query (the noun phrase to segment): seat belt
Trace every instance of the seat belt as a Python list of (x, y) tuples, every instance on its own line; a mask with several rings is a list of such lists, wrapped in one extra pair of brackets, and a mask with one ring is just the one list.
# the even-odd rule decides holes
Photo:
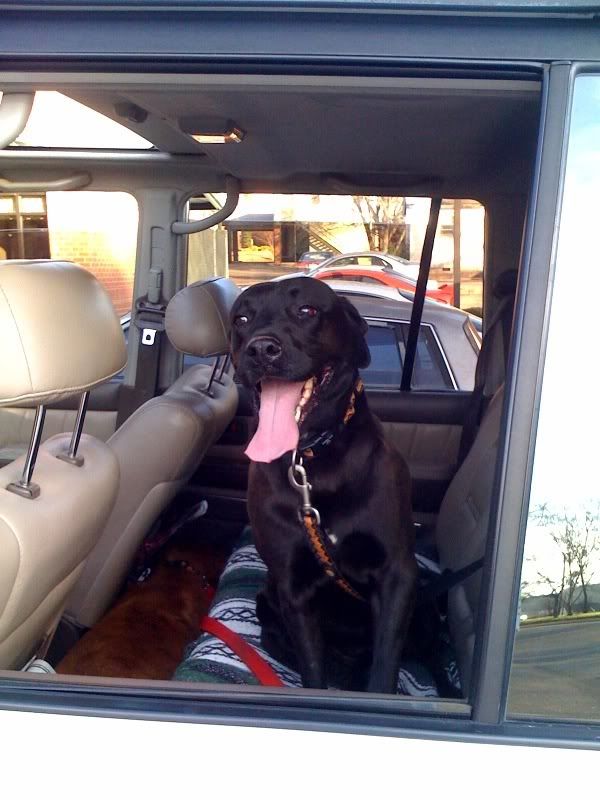
[(457, 570), (444, 569), (439, 576), (430, 583), (419, 590), (419, 601), (422, 602), (427, 599), (434, 598), (448, 591), (463, 582), (474, 574), (484, 566), (484, 558), (482, 557)]
[(429, 218), (424, 239), (420, 262), (420, 267), (413, 300), (413, 306), (405, 350), (405, 354), (400, 387), (402, 391), (410, 391), (422, 316), (431, 264), (433, 249), (441, 206), (442, 198), (435, 197), (431, 199)]
[(164, 338), (166, 304), (162, 298), (162, 269), (153, 268), (149, 271), (148, 294), (137, 299), (131, 321), (141, 332), (137, 355), (135, 382), (134, 386), (122, 385), (119, 394), (116, 429), (120, 427), (123, 422), (141, 406), (157, 394), (162, 343)]

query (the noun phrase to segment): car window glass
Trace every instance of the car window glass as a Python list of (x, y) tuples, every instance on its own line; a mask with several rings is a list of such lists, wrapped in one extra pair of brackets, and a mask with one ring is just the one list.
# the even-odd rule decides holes
[[(331, 258), (325, 269), (356, 266), (378, 273), (389, 264), (378, 252), (393, 258), (393, 268), (386, 270), (387, 283), (402, 290), (413, 291), (429, 214), (430, 198), (338, 195), (268, 194), (243, 193), (233, 214), (222, 223), (188, 237), (187, 283), (221, 275), (231, 278), (241, 287), (290, 275), (300, 275)], [(485, 209), (480, 203), (467, 199), (445, 199), (442, 203), (432, 258), (428, 297), (482, 316)], [(193, 198), (189, 204), (189, 219), (199, 219), (212, 214), (226, 198), (224, 194)], [(316, 272), (315, 277), (324, 278), (326, 273)]]
[[(510, 681), (508, 711), (510, 715), (600, 721), (600, 430), (597, 423), (600, 379), (597, 367), (597, 301), (591, 288), (596, 278), (600, 238), (597, 213), (600, 190), (600, 76), (578, 76), (575, 84), (551, 309), (521, 581), (519, 617)], [(572, 376), (579, 376), (576, 386), (572, 381)]]
[[(408, 323), (383, 325), (378, 323), (370, 323), (367, 335), (367, 341), (371, 355), (371, 364), (361, 372), (365, 385), (372, 388), (380, 387), (399, 388), (405, 351), (406, 339), (408, 335)], [(446, 391), (454, 388), (446, 367), (438, 344), (430, 326), (422, 325), (418, 337), (417, 350), (413, 372), (412, 386), (413, 390), (430, 391)]]
[(344, 258), (339, 258), (335, 260), (335, 261), (331, 266), (336, 268), (340, 267), (349, 266), (357, 266), (359, 262), (356, 257), (342, 257)]
[(399, 387), (402, 373), (402, 363), (395, 329), (391, 326), (377, 326), (369, 325), (367, 340), (371, 356), (371, 364), (360, 373), (367, 387), (383, 386), (388, 387)]
[(107, 291), (118, 314), (123, 315), (131, 309), (136, 255), (138, 223), (138, 204), (131, 195), (120, 192), (67, 191), (42, 194), (3, 194), (0, 199), (0, 259), (20, 259), (49, 258), (74, 262), (93, 273)]
[[(59, 148), (81, 148), (123, 150), (137, 149), (146, 150), (152, 148), (152, 144), (125, 126), (61, 93), (54, 91), (37, 91), (35, 96), (32, 108), (26, 125), (15, 141), (11, 143), (10, 147)], [(63, 124), (68, 118), (68, 125)]]
[(382, 259), (375, 256), (368, 255), (368, 256), (357, 257), (356, 261), (359, 266), (368, 267), (381, 267), (386, 266), (386, 262)]
[[(450, 390), (454, 388), (438, 343), (432, 330), (429, 326), (421, 325), (419, 332), (411, 385), (412, 389), (426, 391), (441, 391)], [(409, 329), (408, 323), (404, 323), (399, 326), (401, 339), (401, 351), (404, 356)]]
[[(218, 276), (229, 277), (243, 288), (258, 282), (308, 274), (320, 280), (333, 279), (368, 285), (371, 297), (382, 297), (388, 305), (397, 298), (399, 319), (404, 319), (407, 311), (405, 301), (413, 298), (430, 205), (430, 198), (416, 198), (308, 195), (242, 194), (234, 213), (221, 224), (188, 237), (187, 284)], [(443, 200), (434, 248), (426, 299), (458, 305), (481, 314), (485, 211), (481, 204), (468, 200)], [(451, 390), (456, 389), (450, 370), (457, 368), (446, 362), (439, 342), (426, 325), (418, 342), (412, 386), (424, 390)], [(462, 324), (457, 323), (455, 331), (448, 328), (449, 335), (458, 339), (458, 348), (453, 348), (454, 358), (459, 361), (459, 385), (470, 389), (469, 363), (474, 373), (476, 360), (471, 349), (464, 358), (460, 355), (464, 339), (468, 343)], [(208, 195), (190, 200), (188, 213), (191, 220), (210, 217), (226, 195)], [(397, 386), (395, 360), (391, 377), (372, 378), (373, 385)], [(324, 267), (310, 265), (310, 260), (321, 255), (329, 259)], [(393, 258), (394, 269), (383, 269), (389, 262), (376, 254), (378, 250)]]
[(39, 259), (50, 258), (50, 252), (46, 200), (45, 195), (13, 195), (8, 194), (0, 196), (0, 259)]

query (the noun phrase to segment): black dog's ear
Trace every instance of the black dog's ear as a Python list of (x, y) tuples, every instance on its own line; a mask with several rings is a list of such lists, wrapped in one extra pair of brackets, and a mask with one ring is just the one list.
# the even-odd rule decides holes
[(361, 316), (353, 304), (347, 298), (339, 297), (343, 311), (346, 318), (351, 335), (351, 346), (354, 364), (359, 368), (365, 368), (370, 364), (371, 358), (366, 339), (366, 335), (368, 331), (368, 324)]

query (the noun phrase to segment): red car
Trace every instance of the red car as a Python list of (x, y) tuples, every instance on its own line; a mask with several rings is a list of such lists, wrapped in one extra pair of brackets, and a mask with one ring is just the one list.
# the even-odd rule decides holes
[[(383, 284), (402, 290), (410, 294), (414, 294), (419, 270), (419, 265), (388, 254), (365, 252), (338, 255), (328, 259), (308, 272), (309, 276), (322, 280), (333, 279)], [(441, 284), (434, 280), (429, 280), (427, 285), (426, 296), (439, 302), (452, 305), (454, 297), (453, 287), (449, 284)]]

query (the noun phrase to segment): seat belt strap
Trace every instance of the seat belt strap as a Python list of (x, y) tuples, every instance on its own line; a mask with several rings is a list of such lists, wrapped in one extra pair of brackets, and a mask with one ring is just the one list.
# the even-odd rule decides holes
[(141, 331), (137, 356), (135, 382), (133, 386), (122, 385), (120, 389), (116, 429), (138, 408), (157, 394), (159, 378), (161, 351), (165, 326), (164, 322), (166, 305), (161, 298), (162, 270), (150, 270), (148, 294), (136, 301), (131, 323)]
[(435, 197), (431, 199), (430, 212), (421, 255), (419, 273), (415, 289), (411, 317), (405, 349), (405, 354), (400, 387), (402, 391), (410, 391), (422, 316), (431, 264), (433, 249), (442, 201), (442, 198)]
[(433, 581), (421, 590), (421, 600), (431, 597), (436, 597), (448, 591), (463, 582), (474, 574), (483, 567), (484, 561), (483, 557), (458, 570), (452, 570), (446, 569)]

